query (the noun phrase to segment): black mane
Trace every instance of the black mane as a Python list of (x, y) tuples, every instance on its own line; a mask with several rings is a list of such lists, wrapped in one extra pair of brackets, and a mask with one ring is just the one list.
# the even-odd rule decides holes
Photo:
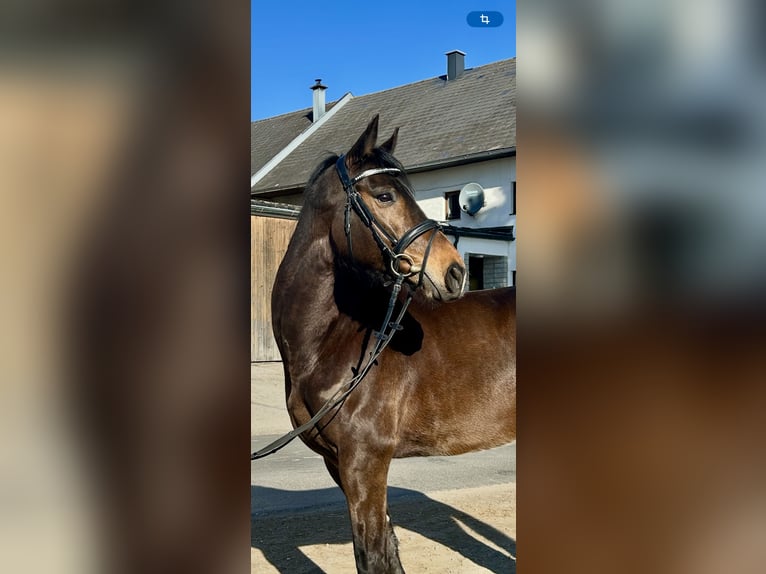
[(317, 167), (311, 175), (306, 185), (306, 189), (312, 188), (316, 181), (319, 177), (325, 170), (331, 166), (335, 165), (339, 157), (337, 154), (333, 154), (324, 159)]

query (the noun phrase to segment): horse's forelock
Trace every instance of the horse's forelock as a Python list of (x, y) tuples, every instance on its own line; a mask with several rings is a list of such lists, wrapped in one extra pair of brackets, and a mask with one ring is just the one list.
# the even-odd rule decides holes
[(404, 171), (404, 167), (391, 153), (380, 147), (374, 149), (369, 159), (371, 160), (371, 167), (390, 168), (396, 168)]
[[(359, 169), (382, 168), (395, 168), (400, 169), (404, 174), (404, 167), (391, 153), (380, 147), (373, 150), (369, 155), (365, 157), (363, 164)], [(314, 190), (318, 179), (326, 170), (335, 165), (338, 159), (338, 155), (333, 154), (328, 156), (321, 162), (310, 176), (305, 189), (307, 193)], [(405, 174), (404, 177), (405, 187), (412, 193), (411, 186)]]
[(414, 197), (414, 191), (405, 171), (404, 167), (392, 154), (381, 148), (376, 148), (373, 152), (376, 162), (380, 165), (376, 165), (373, 167), (390, 168), (396, 168), (402, 171), (402, 174), (398, 176), (408, 193)]

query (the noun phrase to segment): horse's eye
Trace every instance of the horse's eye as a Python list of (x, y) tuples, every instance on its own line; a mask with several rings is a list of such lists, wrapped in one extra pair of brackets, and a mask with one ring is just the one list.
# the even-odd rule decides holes
[(393, 201), (393, 197), (391, 193), (383, 193), (377, 196), (376, 195), (376, 200), (382, 203), (388, 203)]

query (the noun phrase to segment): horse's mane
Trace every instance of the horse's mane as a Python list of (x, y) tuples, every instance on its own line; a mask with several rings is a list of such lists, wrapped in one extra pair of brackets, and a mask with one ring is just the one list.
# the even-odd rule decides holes
[(313, 188), (314, 185), (319, 177), (324, 171), (337, 162), (339, 155), (333, 154), (325, 158), (321, 162), (315, 169), (311, 175), (306, 185), (306, 190)]

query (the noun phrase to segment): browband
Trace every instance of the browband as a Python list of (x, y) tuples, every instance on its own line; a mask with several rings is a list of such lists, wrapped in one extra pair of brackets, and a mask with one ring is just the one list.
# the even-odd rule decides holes
[(404, 172), (397, 168), (375, 168), (364, 171), (353, 178), (350, 178), (345, 164), (345, 153), (338, 158), (336, 164), (336, 168), (345, 190), (347, 190), (352, 187), (358, 182), (363, 179), (374, 175), (386, 173), (393, 174), (401, 174)]

